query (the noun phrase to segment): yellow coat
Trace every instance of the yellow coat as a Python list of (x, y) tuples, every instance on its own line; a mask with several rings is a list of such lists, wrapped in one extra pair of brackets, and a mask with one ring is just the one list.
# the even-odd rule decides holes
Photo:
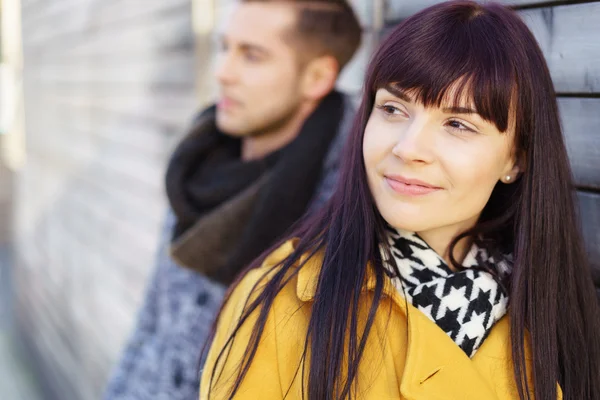
[[(518, 399), (510, 354), (509, 321), (506, 316), (497, 322), (473, 358), (469, 358), (442, 329), (411, 305), (389, 283), (383, 288), (385, 293), (375, 318), (360, 365), (358, 379), (359, 398), (376, 400), (393, 399), (446, 400)], [(314, 296), (322, 259), (317, 255), (312, 257), (294, 278), (279, 293), (269, 314), (257, 353), (235, 399), (282, 399), (289, 388), (287, 399), (301, 399), (301, 373), (297, 371), (302, 354), (310, 315), (311, 301)], [(211, 375), (219, 354), (237, 323), (248, 298), (254, 298), (253, 288), (267, 270), (294, 251), (294, 241), (288, 241), (266, 259), (261, 268), (252, 270), (235, 290), (223, 310), (201, 379), (201, 400), (207, 399), (211, 381)], [(228, 398), (228, 390), (235, 378), (258, 313), (256, 310), (241, 328), (228, 352), (228, 358), (220, 360), (215, 377), (220, 376), (210, 394), (210, 399), (219, 400)], [(364, 289), (365, 307), (360, 312), (366, 314), (376, 279), (370, 276)]]

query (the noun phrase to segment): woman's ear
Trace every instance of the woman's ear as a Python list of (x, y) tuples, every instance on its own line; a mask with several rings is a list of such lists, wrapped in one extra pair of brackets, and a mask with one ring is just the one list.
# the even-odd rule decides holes
[(520, 174), (525, 171), (525, 161), (524, 152), (520, 151), (515, 154), (514, 159), (512, 163), (512, 168), (511, 168), (504, 172), (500, 179), (503, 183), (508, 184), (516, 181)]

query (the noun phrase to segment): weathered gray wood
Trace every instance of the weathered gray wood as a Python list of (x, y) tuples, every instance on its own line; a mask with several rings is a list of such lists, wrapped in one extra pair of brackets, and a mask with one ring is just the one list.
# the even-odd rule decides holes
[(364, 80), (364, 76), (366, 71), (366, 67), (371, 57), (374, 48), (375, 40), (375, 34), (371, 32), (363, 33), (361, 45), (354, 57), (342, 72), (337, 83), (337, 88), (351, 95), (355, 96), (359, 96)]
[(172, 53), (167, 57), (154, 57), (123, 61), (117, 60), (108, 64), (98, 64), (88, 61), (71, 63), (65, 62), (48, 64), (39, 74), (41, 82), (47, 82), (56, 85), (66, 84), (70, 85), (103, 86), (107, 84), (112, 84), (124, 91), (134, 85), (145, 87), (148, 80), (156, 80), (158, 85), (173, 87), (184, 87), (190, 84), (188, 80), (194, 73), (194, 60), (189, 58), (189, 54), (178, 52), (180, 53)]
[[(562, 93), (600, 93), (600, 42), (599, 38), (600, 16), (600, 2), (587, 3), (530, 9), (519, 11), (524, 20), (535, 35), (546, 58), (556, 90)], [(396, 21), (415, 12), (429, 2), (409, 2), (399, 1), (394, 3), (387, 14), (391, 21)], [(432, 4), (440, 1), (431, 0)]]
[[(387, 7), (385, 15), (388, 22), (398, 21), (407, 17), (430, 6), (444, 2), (446, 0), (387, 0)], [(510, 6), (519, 7), (530, 6), (542, 3), (545, 5), (549, 5), (553, 3), (560, 3), (560, 0), (551, 1), (543, 0), (497, 0), (496, 2)], [(482, 1), (480, 2), (484, 3), (487, 1)]]
[(600, 193), (588, 193), (580, 192), (578, 195), (581, 214), (582, 216), (582, 227), (590, 262), (592, 266), (592, 272), (596, 286), (600, 288)]
[(600, 189), (600, 98), (559, 98), (558, 101), (561, 115), (563, 130), (576, 183), (580, 187)]
[[(94, 88), (94, 96), (85, 95), (85, 91), (83, 87), (68, 91), (53, 90), (48, 100), (57, 105), (70, 105), (73, 111), (81, 112), (88, 111), (110, 112), (131, 117), (136, 117), (144, 121), (152, 121), (180, 127), (178, 133), (183, 134), (183, 127), (187, 125), (196, 107), (192, 91), (192, 84), (186, 92), (180, 91), (154, 91), (149, 88), (142, 90), (138, 87), (133, 87), (126, 91), (112, 85), (104, 85)], [(149, 94), (155, 92), (154, 96)]]
[[(44, 25), (38, 28), (24, 36), (25, 52), (36, 58), (55, 59), (63, 59), (67, 56), (69, 57), (99, 55), (110, 55), (114, 54), (134, 56), (140, 54), (157, 54), (156, 50), (161, 51), (165, 49), (189, 49), (193, 38), (190, 31), (191, 25), (191, 18), (189, 13), (170, 12), (158, 18), (152, 24), (144, 23), (144, 20), (137, 20), (110, 27), (110, 29), (86, 30), (87, 26), (82, 21), (81, 26), (68, 27), (58, 27), (51, 25)], [(86, 40), (80, 40), (79, 35), (83, 35)], [(48, 44), (53, 44), (50, 49)]]
[(523, 18), (535, 35), (543, 51), (549, 66), (556, 90), (565, 93), (571, 92), (580, 93), (600, 93), (600, 2), (562, 6), (550, 8), (525, 10), (521, 12)]
[(132, 327), (154, 260), (160, 227), (165, 213), (164, 168), (174, 144), (183, 134), (197, 105), (194, 89), (196, 75), (190, 0), (37, 0), (28, 0), (23, 10), (25, 116), (27, 129), (27, 164), (19, 173), (16, 189), (14, 242), (19, 263), (16, 288), (24, 328), (22, 337), (38, 356), (38, 360), (61, 399), (93, 400), (100, 397), (108, 373)]
[[(39, 40), (53, 42), (57, 40), (64, 40), (71, 41), (70, 36), (79, 34), (89, 36), (109, 28), (117, 31), (128, 26), (145, 25), (145, 21), (158, 17), (156, 21), (157, 25), (163, 25), (165, 20), (172, 18), (190, 18), (190, 0), (174, 0), (170, 1), (150, 0), (146, 1), (132, 0), (111, 1), (85, 0), (60, 0), (45, 7), (39, 7), (43, 12), (25, 9), (23, 13), (24, 20), (23, 25), (28, 37), (23, 39), (25, 44), (32, 44)], [(66, 21), (62, 16), (66, 13), (70, 13), (70, 17)], [(52, 22), (61, 19), (64, 23), (60, 25)], [(100, 30), (93, 29), (101, 26)]]

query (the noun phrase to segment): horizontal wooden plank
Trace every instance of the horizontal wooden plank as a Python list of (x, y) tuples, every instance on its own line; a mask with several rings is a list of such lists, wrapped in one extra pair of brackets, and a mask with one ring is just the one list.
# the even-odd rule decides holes
[(149, 201), (140, 193), (135, 193), (130, 189), (128, 192), (121, 182), (110, 182), (102, 181), (96, 176), (91, 176), (91, 174), (82, 174), (76, 178), (78, 189), (85, 192), (90, 201), (94, 201), (100, 203), (109, 210), (117, 210), (117, 212), (125, 214), (140, 230), (151, 230), (160, 225), (163, 220), (166, 209), (165, 199), (161, 196)]
[(94, 64), (86, 61), (74, 63), (48, 63), (41, 66), (37, 75), (40, 82), (76, 85), (100, 85), (107, 84), (156, 86), (154, 85), (189, 87), (195, 78), (195, 62), (191, 53), (171, 53), (168, 57), (140, 59), (133, 62), (111, 61), (100, 64)]
[(559, 98), (558, 100), (562, 121), (563, 130), (576, 183), (580, 187), (600, 190), (600, 98)]
[(562, 93), (600, 93), (600, 41), (598, 37), (600, 33), (600, 3), (580, 4), (541, 9), (523, 10), (521, 15), (538, 40), (548, 63), (556, 91)]
[[(33, 15), (25, 9), (22, 15), (24, 27), (28, 25), (30, 20), (34, 27), (28, 26), (32, 33), (28, 35), (28, 30), (24, 28), (24, 33), (23, 42), (25, 43), (31, 38), (36, 38), (43, 41), (45, 35), (49, 38), (56, 35), (63, 35), (72, 32), (85, 32), (85, 30), (90, 28), (90, 22), (92, 14), (89, 0), (84, 0), (82, 6), (75, 6), (72, 1), (59, 1), (50, 6), (32, 8)], [(36, 16), (39, 16), (40, 20), (36, 22)]]
[(102, 110), (79, 110), (79, 112), (73, 112), (70, 119), (56, 121), (54, 126), (48, 129), (63, 129), (67, 131), (73, 131), (85, 136), (89, 136), (95, 140), (112, 142), (117, 143), (133, 151), (145, 154), (162, 163), (170, 157), (174, 141), (185, 134), (189, 124), (183, 121), (176, 126), (152, 121), (147, 121), (137, 118)]
[(38, 8), (43, 1), (44, 0), (21, 0), (21, 7), (23, 10), (27, 10), (33, 8)]
[(143, 21), (126, 24), (110, 29), (89, 29), (83, 33), (59, 36), (57, 41), (45, 37), (45, 32), (24, 32), (23, 41), (23, 49), (25, 58), (39, 61), (81, 58), (94, 55), (116, 56), (123, 55), (131, 57), (135, 55), (141, 56), (161, 53), (165, 50), (191, 50), (193, 46), (193, 35), (190, 16), (186, 13), (171, 13), (151, 21)]
[[(34, 273), (28, 281), (27, 287), (31, 287), (31, 280), (38, 281), (47, 291), (42, 291), (39, 286), (33, 296), (31, 293), (28, 300), (31, 304), (28, 316), (35, 321), (37, 334), (35, 339), (42, 341), (44, 349), (43, 354), (61, 367), (63, 373), (72, 375), (73, 371), (77, 371), (79, 381), (93, 382), (86, 379), (87, 372), (87, 364), (91, 361), (88, 353), (90, 348), (95, 350), (99, 348), (93, 335), (88, 332), (82, 332), (76, 322), (83, 316), (94, 315), (94, 310), (88, 306), (90, 295), (94, 285), (94, 279), (81, 279), (79, 273), (88, 269), (81, 267), (89, 265), (90, 259), (84, 263), (77, 265), (69, 265), (69, 281), (66, 285), (58, 286), (47, 280), (40, 280), (40, 272)], [(84, 295), (77, 295), (76, 290), (81, 285), (72, 285), (71, 282), (89, 282), (82, 291)], [(49, 319), (47, 323), (40, 326), (40, 321), (44, 321), (44, 317)], [(70, 358), (73, 362), (65, 364)], [(34, 266), (41, 269), (41, 264)], [(90, 325), (88, 329), (93, 329), (93, 324)], [(76, 398), (87, 398), (81, 395)], [(55, 318), (47, 318), (54, 315)], [(84, 386), (90, 386), (87, 382)], [(48, 309), (47, 305), (52, 305)]]
[[(53, 358), (61, 353), (61, 358), (56, 360), (59, 364), (67, 369), (67, 364), (76, 360), (77, 349), (69, 338), (70, 334), (68, 324), (69, 305), (65, 304), (61, 304), (59, 297), (50, 295), (47, 291), (48, 287), (42, 276), (40, 269), (34, 273), (28, 274), (26, 282), (18, 278), (17, 282), (18, 288), (23, 288), (19, 291), (26, 293), (17, 295), (21, 306), (27, 309), (28, 313), (36, 327), (34, 334), (35, 339), (40, 339), (44, 344), (47, 349), (46, 354)], [(34, 266), (41, 269), (40, 266)]]
[(114, 208), (108, 209), (100, 202), (92, 203), (86, 193), (77, 193), (73, 190), (69, 200), (73, 207), (77, 207), (78, 217), (84, 217), (79, 220), (75, 219), (72, 223), (82, 223), (82, 225), (73, 231), (82, 232), (90, 226), (94, 226), (99, 235), (93, 234), (91, 243), (99, 249), (104, 249), (115, 256), (115, 261), (119, 260), (119, 265), (136, 266), (136, 269), (147, 269), (149, 263), (145, 262), (140, 266), (138, 261), (152, 261), (158, 240), (160, 228), (159, 223), (153, 227), (141, 226), (130, 219), (121, 211)]
[[(189, 1), (177, 0), (163, 3), (169, 7), (150, 8), (150, 12), (156, 10), (157, 15), (138, 12), (146, 7), (146, 3), (137, 2), (139, 5), (128, 7), (135, 17), (118, 20), (118, 7), (112, 10), (113, 15), (100, 12), (96, 14), (94, 7), (87, 5), (73, 6), (54, 18), (46, 18), (43, 23), (34, 24), (30, 31), (24, 30), (23, 42), (25, 46), (37, 44), (60, 48), (64, 48), (74, 41), (83, 41), (87, 37), (105, 32), (116, 31), (128, 26), (145, 25), (149, 26), (158, 25), (163, 25), (162, 21), (170, 18), (187, 19), (186, 34), (192, 35), (192, 31)], [(107, 24), (101, 19), (112, 18), (112, 23)], [(26, 15), (23, 23), (28, 24)], [(59, 20), (63, 23), (57, 24), (55, 20)], [(111, 5), (111, 1), (104, 4)], [(123, 15), (127, 16), (127, 11)]]
[[(126, 223), (124, 231), (133, 236), (132, 242), (139, 243), (143, 252), (151, 251), (154, 236), (146, 236), (159, 229), (166, 209), (166, 201), (164, 191), (164, 174), (155, 177), (159, 184), (151, 186), (111, 166), (96, 164), (86, 169), (63, 170), (56, 167), (57, 159), (47, 155), (42, 156), (31, 151), (30, 161), (41, 167), (27, 170), (27, 180), (22, 180), (21, 185), (27, 184), (26, 190), (19, 194), (19, 205), (15, 209), (15, 230), (19, 239), (19, 232), (26, 232), (38, 228), (43, 220), (56, 213), (66, 220), (73, 220), (84, 224), (77, 229), (78, 234), (87, 237), (101, 245), (106, 238), (113, 239), (109, 235), (112, 228), (105, 225), (114, 218), (122, 218), (124, 222), (120, 222), (113, 228), (117, 228)], [(85, 218), (81, 215), (72, 216), (75, 211), (84, 213), (87, 208), (81, 209), (72, 203), (76, 198), (80, 198), (79, 204), (89, 204), (89, 207), (101, 207), (110, 213), (110, 218), (102, 218), (96, 213), (87, 213)], [(46, 172), (55, 171), (54, 175), (61, 174), (70, 180), (60, 187), (66, 179), (58, 180)], [(17, 239), (18, 248), (27, 243), (28, 234), (23, 240)], [(39, 205), (33, 200), (38, 198), (49, 199)], [(52, 213), (46, 215), (48, 204), (52, 204)], [(122, 249), (125, 262), (127, 262), (127, 249)], [(137, 237), (133, 234), (136, 230), (142, 232)], [(60, 217), (55, 223), (62, 224)], [(52, 186), (58, 186), (57, 191)], [(96, 226), (102, 224), (102, 229)]]
[(586, 244), (586, 249), (588, 253), (593, 275), (594, 281), (597, 287), (600, 288), (600, 193), (593, 193), (579, 192), (578, 194), (582, 225), (583, 232)]
[[(499, 2), (516, 8), (527, 7), (547, 6), (564, 4), (565, 0), (500, 0)], [(596, 0), (586, 0), (591, 2)], [(571, 0), (566, 0), (567, 2)]]
[[(67, 13), (69, 9), (74, 8), (74, 0), (55, 0), (51, 1), (37, 0), (20, 0), (21, 8), (22, 22), (23, 28), (30, 28), (27, 23), (30, 21), (35, 24), (42, 24), (48, 20), (54, 20)], [(89, 8), (94, 2), (98, 2), (98, 0), (75, 0), (82, 5)]]
[[(144, 90), (140, 88), (130, 91), (120, 91), (112, 89), (107, 90), (100, 88), (94, 91), (94, 96), (89, 96), (84, 90), (71, 92), (54, 91), (45, 93), (45, 104), (67, 105), (71, 106), (71, 112), (96, 111), (107, 112), (130, 117), (135, 117), (145, 121), (153, 121), (174, 126), (183, 126), (189, 122), (197, 107), (194, 93), (191, 89), (186, 91), (176, 91), (164, 90), (161, 95), (152, 96), (153, 88), (149, 87)], [(35, 119), (35, 114), (28, 115), (26, 105), (26, 119)], [(33, 87), (30, 94), (35, 94)], [(28, 128), (30, 123), (26, 120)]]
[(190, 5), (190, 0), (172, 0), (168, 1), (160, 0), (112, 0), (108, 2), (100, 0), (54, 0), (35, 7), (24, 6), (22, 15), (23, 19), (23, 27), (25, 31), (34, 32), (37, 28), (51, 25), (56, 19), (63, 18), (73, 9), (76, 2), (76, 7), (86, 9), (90, 15), (89, 21), (94, 27), (111, 28), (124, 23), (131, 24), (141, 20), (145, 20), (173, 9)]
[[(41, 371), (44, 378), (51, 382), (51, 388), (61, 395), (60, 398), (69, 398), (64, 396), (68, 393), (77, 392), (76, 396), (71, 399), (91, 400), (93, 398), (89, 394), (83, 394), (89, 390), (84, 386), (88, 386), (81, 368), (80, 355), (73, 355), (66, 351), (64, 345), (58, 340), (56, 332), (58, 325), (40, 325), (39, 322), (43, 320), (47, 312), (52, 310), (44, 305), (49, 304), (49, 299), (38, 299), (29, 310), (29, 314), (23, 319), (27, 318), (30, 325), (36, 328), (27, 334), (27, 338), (29, 342), (33, 343), (35, 350), (34, 360), (42, 365)], [(73, 342), (78, 332), (70, 331), (70, 342)], [(72, 377), (76, 371), (79, 379), (73, 380)], [(64, 325), (66, 321), (60, 321)]]
[[(387, 22), (392, 23), (408, 17), (428, 7), (445, 2), (446, 0), (387, 0), (386, 3), (385, 18)], [(553, 4), (563, 4), (564, 0), (494, 0), (498, 3), (517, 8), (524, 7), (534, 6), (538, 5), (543, 6), (549, 6)]]
[(77, 153), (72, 153), (60, 146), (53, 148), (31, 144), (28, 150), (31, 158), (37, 158), (45, 161), (46, 168), (54, 168), (60, 170), (67, 177), (72, 174), (84, 174), (93, 179), (105, 181), (116, 178), (118, 185), (129, 185), (129, 190), (142, 194), (147, 193), (155, 196), (160, 195), (164, 189), (164, 166), (155, 162), (149, 162), (141, 157), (116, 147), (108, 147), (99, 150), (93, 158), (89, 159), (77, 158)]
[[(61, 248), (70, 269), (69, 280), (92, 282), (102, 285), (108, 295), (114, 292), (121, 300), (123, 304), (123, 308), (132, 311), (138, 305), (146, 286), (147, 277), (153, 269), (155, 264), (156, 242), (159, 230), (158, 226), (148, 232), (155, 232), (150, 245), (139, 243), (136, 236), (132, 236), (118, 227), (112, 225), (110, 221), (99, 221), (101, 214), (82, 204), (78, 201), (69, 201), (75, 211), (73, 216), (65, 219), (61, 233), (63, 238), (64, 244)], [(107, 284), (107, 279), (113, 283)]]
[(41, 382), (46, 399), (78, 399), (83, 400), (80, 395), (75, 389), (72, 380), (72, 376), (65, 371), (60, 370), (48, 352), (45, 352), (46, 348), (38, 345), (33, 337), (33, 332), (36, 332), (35, 325), (31, 324), (32, 317), (21, 312), (18, 322), (18, 335), (19, 349), (27, 359), (31, 360), (31, 365), (34, 374)]
[[(519, 12), (537, 39), (548, 63), (556, 91), (560, 93), (600, 93), (600, 41), (597, 37), (600, 33), (600, 2), (587, 3), (523, 10)], [(395, 21), (403, 15), (411, 15), (416, 9), (412, 8), (401, 11), (407, 7), (414, 7), (414, 3), (399, 2), (397, 3), (400, 8), (399, 12), (390, 9), (387, 14)]]

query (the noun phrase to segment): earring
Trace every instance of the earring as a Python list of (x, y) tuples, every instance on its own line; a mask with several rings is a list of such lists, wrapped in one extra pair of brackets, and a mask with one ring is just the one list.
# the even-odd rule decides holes
[(505, 177), (505, 181), (508, 182), (512, 179), (510, 175), (508, 175)]

